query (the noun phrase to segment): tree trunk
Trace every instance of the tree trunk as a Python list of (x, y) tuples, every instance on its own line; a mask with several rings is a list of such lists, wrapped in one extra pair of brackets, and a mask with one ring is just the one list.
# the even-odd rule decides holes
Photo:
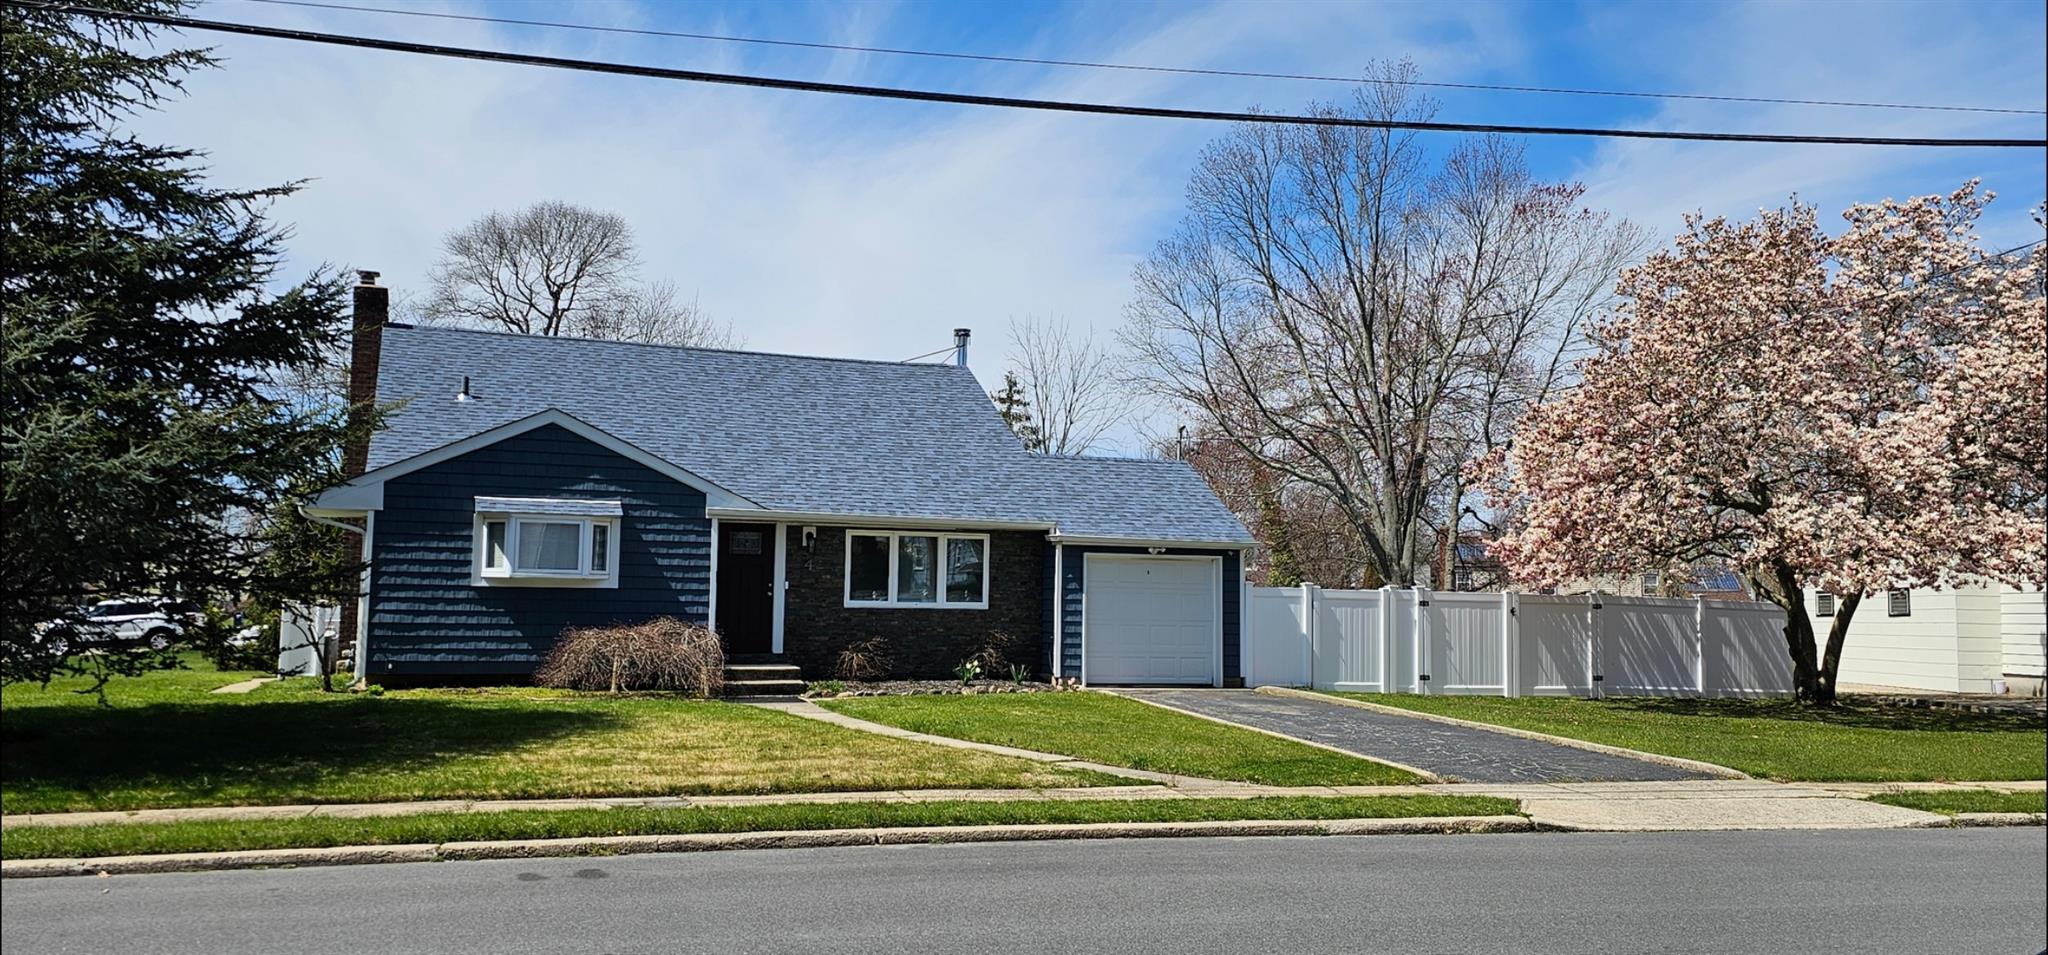
[(1847, 630), (1862, 598), (1861, 593), (1853, 593), (1839, 597), (1817, 677), (1815, 703), (1822, 705), (1832, 705), (1836, 700), (1836, 682)]
[[(1832, 664), (1827, 670), (1825, 681), (1818, 661), (1811, 619), (1806, 610), (1803, 591), (1792, 568), (1780, 562), (1769, 569), (1769, 577), (1758, 580), (1766, 597), (1785, 611), (1786, 621), (1783, 632), (1792, 661), (1795, 699), (1803, 703), (1822, 706), (1831, 705), (1834, 701)], [(1831, 636), (1830, 647), (1838, 650), (1838, 642)]]

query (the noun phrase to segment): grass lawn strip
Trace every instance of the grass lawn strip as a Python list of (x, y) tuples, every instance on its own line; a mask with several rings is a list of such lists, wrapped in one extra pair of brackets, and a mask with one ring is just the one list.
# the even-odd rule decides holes
[(1920, 791), (1881, 793), (1869, 797), (1873, 802), (1954, 816), (1963, 813), (2048, 813), (2048, 791), (2008, 792), (1979, 789)]
[(235, 696), (209, 690), (250, 676), (207, 668), (118, 679), (109, 685), (109, 708), (76, 691), (83, 680), (9, 686), (0, 692), (0, 811), (10, 814), (230, 805), (775, 793), (925, 789), (1025, 789), (1128, 784), (1126, 779), (996, 755), (887, 738), (743, 705), (656, 695), (581, 694), (533, 689), (391, 691), (378, 696), (321, 692), (311, 679), (284, 680)]
[(1283, 786), (1408, 784), (1423, 781), (1413, 774), (1379, 763), (1101, 693), (1050, 693), (873, 697), (818, 701), (835, 712), (922, 733), (1066, 755), (1098, 763), (1173, 774)]
[(638, 808), (460, 813), (371, 818), (307, 818), (16, 828), (0, 833), (0, 856), (8, 859), (65, 858), (172, 853), (632, 835), (722, 833), (860, 828), (1245, 820), (1314, 820), (1504, 815), (1518, 812), (1515, 800), (1472, 796), (1405, 795), (1358, 797), (1278, 797), (1133, 800), (950, 801), (913, 803), (780, 804), (736, 807)]
[(2048, 774), (2048, 728), (2036, 717), (1932, 708), (1875, 706), (1848, 700), (1833, 708), (1802, 707), (1787, 700), (1713, 700), (1661, 698), (1518, 698), (1332, 693), (1340, 697), (1722, 765), (1760, 777), (1784, 781), (1851, 782), (2038, 780)]

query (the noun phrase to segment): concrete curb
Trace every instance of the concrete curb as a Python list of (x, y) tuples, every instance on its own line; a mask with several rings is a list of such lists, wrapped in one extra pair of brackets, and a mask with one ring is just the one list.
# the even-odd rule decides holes
[(2048, 814), (2023, 812), (1988, 812), (1986, 813), (1960, 813), (1953, 817), (1951, 824), (1958, 827), (1982, 827), (2027, 826), (2036, 827), (2048, 825)]
[(651, 853), (1017, 841), (1325, 835), (1338, 836), (1536, 831), (1536, 825), (1520, 815), (1318, 820), (1266, 820), (947, 827), (912, 827), (672, 835), (650, 835), (271, 850), (61, 859), (6, 860), (0, 863), (0, 878), (37, 878), (438, 861), (462, 861)]
[(1176, 707), (1169, 704), (1134, 696), (1129, 696), (1108, 690), (1098, 690), (1104, 693), (1181, 714), (1240, 729), (1387, 766), (1416, 775), (1425, 784), (1440, 784), (1448, 782), (1443, 777), (1423, 769), (1380, 757), (1373, 756), (1206, 714)]
[(1285, 687), (1263, 686), (1255, 689), (1256, 693), (1314, 700), (1387, 714), (1410, 717), (1540, 741), (1568, 747), (1666, 765), (1730, 779), (1754, 779), (1750, 775), (1726, 766), (1549, 734), (1372, 703), (1318, 692)]

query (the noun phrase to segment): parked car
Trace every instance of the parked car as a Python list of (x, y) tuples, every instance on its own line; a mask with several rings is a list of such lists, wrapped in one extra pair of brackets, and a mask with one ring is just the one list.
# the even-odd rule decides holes
[(75, 617), (44, 622), (35, 629), (36, 639), (50, 652), (61, 655), (87, 649), (166, 649), (184, 636), (184, 626), (180, 620), (150, 601), (132, 598), (103, 601), (80, 609)]
[(203, 607), (194, 601), (176, 601), (158, 602), (157, 607), (174, 620), (179, 622), (185, 627), (199, 626), (205, 622), (205, 612)]

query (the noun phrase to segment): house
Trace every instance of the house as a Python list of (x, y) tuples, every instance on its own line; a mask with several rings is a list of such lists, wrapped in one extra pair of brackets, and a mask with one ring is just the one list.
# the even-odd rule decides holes
[(893, 363), (505, 334), (386, 323), (387, 292), (369, 273), (358, 288), (353, 393), (393, 409), (360, 457), (361, 473), (310, 502), (309, 515), (361, 520), (366, 585), (343, 632), (355, 635), (358, 674), (375, 682), (519, 679), (533, 671), (564, 629), (672, 615), (714, 627), (731, 657), (791, 662), (812, 678), (831, 676), (841, 649), (879, 637), (902, 675), (942, 676), (992, 640), (1036, 675), (1103, 683), (1239, 684), (1241, 554), (1253, 538), (1184, 462), (1028, 454), (966, 366), (967, 332), (957, 332), (954, 363)]
[(1739, 575), (1725, 566), (1702, 565), (1673, 572), (1647, 571), (1627, 573), (1611, 572), (1568, 583), (1554, 590), (1561, 594), (1596, 593), (1620, 596), (1649, 597), (1675, 597), (1745, 601), (1754, 599)]
[[(1837, 681), (1842, 684), (1962, 693), (2010, 693), (2039, 696), (2043, 693), (2044, 643), (2048, 643), (2048, 617), (2041, 589), (1978, 583), (1941, 589), (1927, 588), (1898, 589), (1863, 597), (1850, 621)], [(1840, 605), (1836, 594), (1808, 593), (1805, 604), (1817, 630), (1824, 635)]]

